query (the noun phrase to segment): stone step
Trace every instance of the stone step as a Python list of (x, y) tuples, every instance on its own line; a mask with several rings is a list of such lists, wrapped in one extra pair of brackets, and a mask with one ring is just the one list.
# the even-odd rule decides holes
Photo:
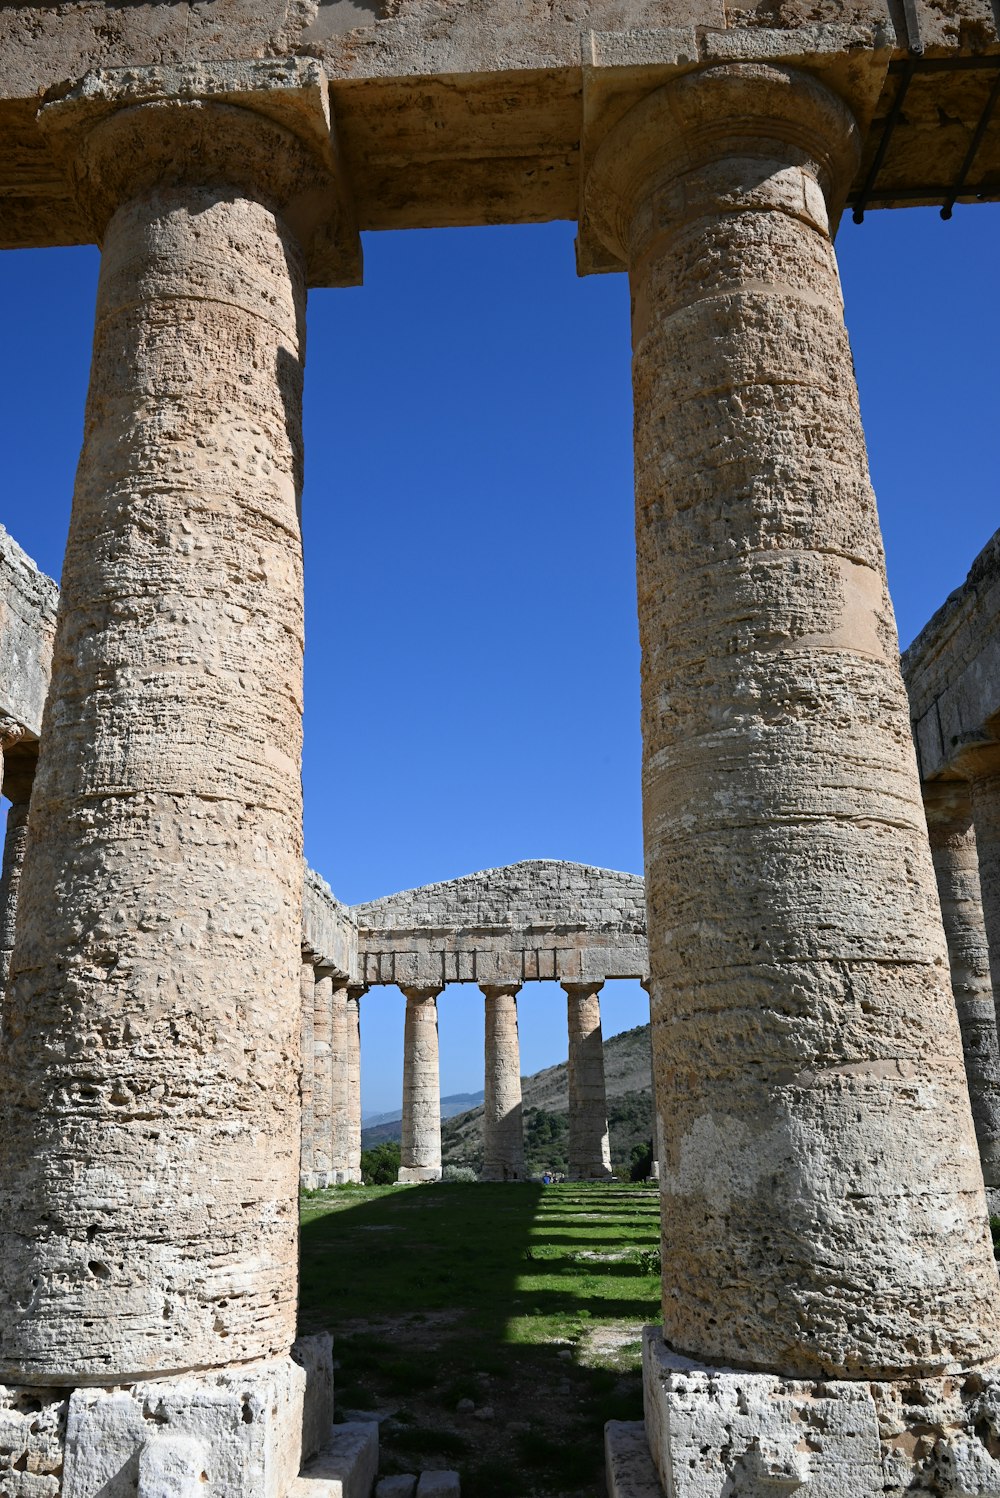
[(330, 1437), (316, 1457), (309, 1462), (289, 1490), (287, 1498), (371, 1498), (377, 1472), (379, 1451), (378, 1426), (376, 1422), (347, 1422), (333, 1427)]
[(650, 1454), (644, 1422), (609, 1421), (605, 1426), (605, 1446), (608, 1498), (663, 1498), (663, 1490)]

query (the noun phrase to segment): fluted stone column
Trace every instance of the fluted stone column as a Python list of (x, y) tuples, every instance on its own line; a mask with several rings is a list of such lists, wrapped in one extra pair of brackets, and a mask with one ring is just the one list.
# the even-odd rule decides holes
[[(104, 1490), (96, 1471), (81, 1477), (80, 1462), (130, 1471), (143, 1435), (141, 1382), (156, 1374), (165, 1400), (183, 1377), (212, 1379), (213, 1399), (240, 1388), (259, 1401), (261, 1430), (292, 1420), (262, 1461), (268, 1465), (268, 1492), (283, 1493), (299, 1467), (303, 1373), (287, 1356), (296, 1327), (301, 836), (302, 555), (298, 514), (307, 218), (331, 200), (319, 191), (325, 181), (323, 94), (314, 63), (139, 68), (93, 75), (42, 113), (103, 249), (84, 440), (64, 565), (53, 665), (21, 884), (18, 928), (5, 1007), (5, 1064), (0, 1068), (0, 1377), (19, 1384), (130, 1386), (132, 1394), (107, 1396), (108, 1424), (91, 1444), (77, 1444), (64, 1492)], [(213, 1438), (212, 1472), (240, 1474), (242, 1494), (257, 1470), (245, 1405), (233, 1391), (232, 1466), (223, 1437)], [(184, 1431), (178, 1392), (170, 1429)], [(256, 113), (261, 93), (284, 97)]]
[(329, 969), (317, 967), (315, 971), (313, 1015), (313, 1075), (312, 1096), (313, 1118), (313, 1172), (315, 1185), (320, 1188), (334, 1183), (332, 1164), (334, 1089), (333, 1067), (334, 1063), (332, 1042), (334, 990), (332, 974)]
[(348, 1181), (348, 1081), (347, 1016), (346, 1011), (348, 991), (346, 985), (333, 984), (331, 993), (330, 1058), (331, 1093), (330, 1144), (332, 1181), (338, 1185)]
[(485, 1049), (483, 1129), (484, 1161), (481, 1179), (485, 1181), (519, 1181), (525, 1178), (521, 1079), (518, 1030), (517, 1000), (520, 984), (508, 985), (481, 985), (485, 1001)]
[(313, 1097), (315, 1056), (314, 1048), (315, 992), (315, 969), (313, 963), (303, 954), (300, 972), (300, 1086), (301, 1129), (300, 1146), (300, 1185), (308, 1189), (315, 1186), (314, 1163), (314, 1146), (315, 1142)]
[(348, 986), (344, 1014), (347, 1101), (346, 1106), (346, 1180), (356, 1182), (361, 1182), (362, 1120), (361, 1077), (361, 1034), (360, 1001), (368, 991), (368, 986)]
[(599, 992), (603, 986), (601, 982), (573, 983), (568, 982), (561, 984), (567, 994), (569, 1115), (568, 1178), (574, 1180), (599, 1180), (611, 1178), (611, 1165)]
[[(746, 63), (689, 72), (636, 104), (602, 141), (588, 185), (588, 208), (607, 246), (629, 266), (633, 306), (637, 550), (642, 669), (645, 865), (659, 1101), (670, 1120), (662, 1165), (664, 1329), (650, 1333), (647, 1422), (674, 1435), (656, 1445), (662, 1480), (691, 1491), (676, 1402), (683, 1377), (665, 1346), (709, 1366), (691, 1385), (692, 1397), (722, 1379), (712, 1364), (763, 1371), (743, 1381), (755, 1411), (737, 1439), (705, 1428), (689, 1466), (701, 1470), (703, 1445), (725, 1483), (745, 1458), (800, 1482), (810, 1464), (862, 1462), (861, 1492), (884, 1487), (872, 1380), (939, 1375), (998, 1355), (998, 1292), (955, 1011), (830, 228), (859, 160), (859, 133), (847, 109), (823, 84), (791, 68)], [(833, 1424), (814, 1450), (800, 1444), (802, 1414), (769, 1393), (783, 1375), (828, 1381), (829, 1398), (862, 1408), (863, 1440), (849, 1449)], [(770, 1419), (778, 1454), (747, 1442)]]
[(964, 1061), (990, 1212), (1000, 1210), (1000, 1048), (980, 885), (975, 832), (968, 784), (958, 780), (924, 782), (922, 790), (948, 950), (953, 989), (962, 1038)]
[(433, 987), (402, 988), (406, 1003), (404, 1043), (403, 1108), (399, 1182), (416, 1183), (439, 1180), (441, 1176), (441, 1126), (437, 998), (442, 989)]
[(37, 763), (38, 745), (27, 740), (5, 747), (0, 741), (0, 777), (4, 794), (11, 803), (7, 816), (0, 879), (0, 1002), (8, 979), (14, 942), (18, 894), (27, 842), (28, 809)]
[(662, 1129), (662, 1120), (657, 1103), (656, 1084), (656, 1069), (654, 1059), (653, 1029), (654, 1025), (651, 981), (648, 979), (640, 984), (650, 1000), (651, 1089), (652, 1137), (652, 1156), (650, 1174), (650, 1180), (660, 1181), (660, 1161), (663, 1152)]

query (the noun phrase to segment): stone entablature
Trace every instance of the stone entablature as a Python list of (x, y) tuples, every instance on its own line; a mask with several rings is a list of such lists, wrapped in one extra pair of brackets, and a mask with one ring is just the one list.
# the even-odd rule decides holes
[(361, 980), (368, 984), (488, 984), (646, 977), (646, 922), (643, 883), (641, 876), (555, 860), (531, 860), (404, 892), (351, 908), (357, 922)]
[(50, 676), (58, 590), (57, 584), (40, 570), (0, 524), (0, 723), (8, 719), (36, 739), (40, 735), (42, 715)]
[(316, 967), (329, 970), (333, 977), (345, 983), (355, 982), (358, 969), (357, 924), (350, 909), (338, 901), (326, 881), (306, 864), (305, 869), (303, 896), (302, 943), (304, 951)]
[[(0, 195), (5, 205), (0, 245), (10, 247), (84, 243), (91, 235), (35, 122), (40, 99), (96, 68), (166, 67), (191, 58), (214, 64), (246, 59), (314, 58), (330, 79), (333, 107), (361, 229), (381, 229), (574, 219), (580, 211), (581, 167), (597, 96), (604, 91), (652, 87), (666, 68), (690, 68), (733, 58), (780, 57), (805, 63), (831, 50), (851, 62), (858, 52), (876, 50), (881, 60), (880, 96), (851, 188), (873, 205), (941, 201), (959, 177), (968, 145), (985, 108), (1000, 40), (995, 12), (979, 0), (942, 5), (935, 0), (862, 0), (733, 7), (718, 0), (590, 0), (561, 7), (521, 0), (486, 0), (460, 5), (433, 0), (309, 0), (292, 8), (276, 0), (251, 0), (228, 9), (223, 25), (213, 12), (179, 4), (111, 6), (78, 0), (65, 5), (0, 6)], [(987, 131), (961, 184), (964, 198), (997, 196), (1000, 139)], [(904, 88), (906, 107), (892, 114)], [(880, 152), (889, 117), (893, 126)]]
[(929, 780), (952, 771), (963, 752), (974, 743), (994, 738), (1000, 723), (1000, 531), (991, 538), (972, 564), (965, 582), (950, 595), (903, 654), (901, 662), (909, 697), (912, 725), (922, 780)]

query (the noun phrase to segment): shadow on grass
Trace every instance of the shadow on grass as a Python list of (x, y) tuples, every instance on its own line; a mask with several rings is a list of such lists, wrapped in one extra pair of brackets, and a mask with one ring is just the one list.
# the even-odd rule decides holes
[[(391, 1416), (382, 1422), (383, 1473), (455, 1466), (462, 1471), (464, 1498), (522, 1498), (526, 1492), (572, 1498), (601, 1491), (604, 1420), (641, 1418), (641, 1390), (634, 1343), (640, 1325), (658, 1315), (659, 1279), (636, 1263), (567, 1258), (563, 1229), (573, 1227), (583, 1248), (646, 1252), (658, 1245), (658, 1217), (647, 1193), (623, 1203), (624, 1188), (547, 1188), (536, 1185), (446, 1185), (416, 1187), (311, 1217), (302, 1227), (301, 1330), (331, 1329), (336, 1338), (338, 1407), (377, 1408)], [(602, 1323), (628, 1322), (617, 1343), (633, 1342), (616, 1366), (602, 1366), (585, 1350)], [(458, 1413), (459, 1400), (473, 1400), (475, 1413)]]

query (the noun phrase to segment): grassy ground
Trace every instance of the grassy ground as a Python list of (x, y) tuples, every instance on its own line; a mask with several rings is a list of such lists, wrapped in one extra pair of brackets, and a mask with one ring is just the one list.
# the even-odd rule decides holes
[[(464, 1498), (591, 1498), (602, 1490), (604, 1420), (642, 1418), (638, 1341), (643, 1323), (659, 1319), (658, 1193), (654, 1189), (622, 1185), (450, 1185), (341, 1189), (309, 1197), (303, 1202), (301, 1330), (330, 1329), (336, 1337), (338, 1415), (351, 1408), (379, 1410), (383, 1474), (453, 1466), (462, 1473)], [(458, 1412), (461, 1400), (473, 1400), (475, 1412)]]

